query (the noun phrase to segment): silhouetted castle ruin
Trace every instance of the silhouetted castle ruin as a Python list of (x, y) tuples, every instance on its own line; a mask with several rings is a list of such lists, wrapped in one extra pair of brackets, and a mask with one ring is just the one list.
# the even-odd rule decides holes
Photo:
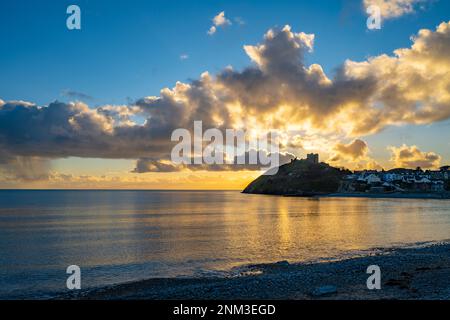
[(306, 160), (311, 163), (315, 164), (319, 164), (319, 154), (310, 153), (312, 154), (307, 154), (307, 156)]

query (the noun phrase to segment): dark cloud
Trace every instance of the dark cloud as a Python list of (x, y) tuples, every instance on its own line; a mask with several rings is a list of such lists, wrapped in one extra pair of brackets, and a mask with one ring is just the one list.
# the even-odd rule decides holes
[[(176, 165), (170, 162), (170, 160), (148, 159), (147, 158), (139, 159), (136, 163), (136, 168), (132, 171), (136, 173), (157, 172), (175, 172), (184, 170), (197, 171), (259, 171), (270, 166), (266, 161), (261, 161), (261, 159), (268, 159), (272, 156), (277, 158), (279, 165), (288, 163), (297, 156), (290, 153), (278, 153), (272, 154), (262, 150), (256, 151), (257, 150), (252, 150), (242, 155), (235, 157), (233, 163), (217, 164), (195, 164), (185, 165), (187, 164)], [(249, 161), (250, 157), (256, 158), (257, 162), (253, 164)], [(193, 158), (191, 163), (194, 163)]]
[(60, 158), (72, 156), (79, 157), (102, 158), (115, 158), (134, 159), (143, 156), (160, 156), (167, 155), (170, 150), (167, 139), (170, 143), (170, 131), (164, 131), (168, 135), (163, 135), (158, 131), (160, 127), (150, 127), (149, 123), (142, 125), (115, 125), (115, 118), (103, 108), (90, 109), (83, 103), (68, 103), (54, 102), (45, 107), (17, 102), (3, 104), (0, 108), (0, 144), (4, 153), (12, 155), (45, 157), (50, 158)]
[(28, 182), (45, 180), (49, 179), (50, 175), (50, 163), (48, 159), (44, 159), (35, 157), (10, 156), (0, 153), (0, 176), (2, 176), (4, 181), (24, 181)]

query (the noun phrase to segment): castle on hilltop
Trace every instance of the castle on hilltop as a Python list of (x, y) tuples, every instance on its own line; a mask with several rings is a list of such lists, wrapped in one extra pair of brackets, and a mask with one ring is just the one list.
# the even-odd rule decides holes
[(311, 153), (312, 154), (307, 154), (307, 156), (306, 161), (307, 161), (314, 164), (319, 164), (319, 154)]
[[(300, 161), (305, 161), (312, 164), (319, 164), (319, 154), (310, 153), (312, 154), (307, 154), (307, 155), (306, 159), (301, 159)], [(297, 161), (299, 161), (296, 157), (295, 159), (291, 159), (291, 163), (293, 163)]]

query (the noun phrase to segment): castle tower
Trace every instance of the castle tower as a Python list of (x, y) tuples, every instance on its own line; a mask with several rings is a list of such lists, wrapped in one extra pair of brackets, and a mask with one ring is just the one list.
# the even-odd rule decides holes
[(319, 154), (310, 153), (312, 154), (307, 154), (307, 158), (306, 160), (311, 163), (315, 164), (319, 164)]

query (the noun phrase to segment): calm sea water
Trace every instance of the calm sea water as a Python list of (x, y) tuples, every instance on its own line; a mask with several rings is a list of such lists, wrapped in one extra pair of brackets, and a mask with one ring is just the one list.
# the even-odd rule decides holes
[(450, 239), (450, 200), (331, 198), (316, 199), (247, 195), (232, 191), (0, 191), (0, 297), (48, 297), (65, 290), (67, 266), (75, 264), (82, 268), (82, 287), (87, 288), (155, 277), (202, 276), (226, 274), (235, 267), (249, 264), (287, 260), (293, 262), (345, 257), (373, 247), (389, 247), (420, 242)]

